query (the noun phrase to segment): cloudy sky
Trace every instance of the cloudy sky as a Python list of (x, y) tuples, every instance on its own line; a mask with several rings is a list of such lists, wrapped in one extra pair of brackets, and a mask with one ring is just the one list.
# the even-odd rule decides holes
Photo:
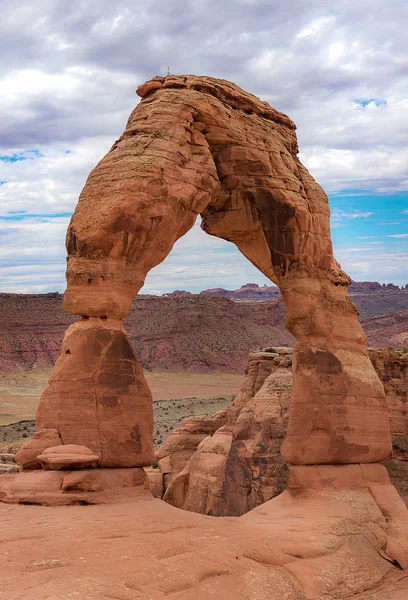
[[(406, 33), (408, 6), (407, 0), (338, 0), (332, 3), (321, 0), (134, 0), (40, 0), (24, 1), (3, 0), (0, 81), (0, 291), (27, 292), (63, 291), (65, 262), (64, 236), (68, 222), (88, 173), (122, 132), (129, 114), (138, 101), (134, 91), (141, 82), (167, 72), (204, 74), (231, 80), (289, 115), (297, 123), (301, 159), (329, 195), (332, 213), (332, 231), (336, 257), (353, 279), (407, 284), (408, 280), (408, 48)], [(147, 277), (144, 293), (163, 293), (178, 288), (194, 291), (220, 286), (233, 289), (249, 281), (263, 284), (267, 281), (230, 244), (207, 236), (197, 227), (177, 243), (168, 259)]]

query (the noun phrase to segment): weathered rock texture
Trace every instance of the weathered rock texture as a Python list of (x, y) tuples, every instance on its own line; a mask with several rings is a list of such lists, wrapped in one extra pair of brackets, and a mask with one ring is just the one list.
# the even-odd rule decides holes
[(170, 76), (151, 80), (137, 90), (142, 100), (130, 117), (125, 132), (90, 175), (70, 224), (67, 236), (68, 261), (67, 274), (68, 287), (64, 299), (65, 310), (78, 315), (121, 319), (129, 313), (134, 296), (142, 286), (147, 272), (167, 256), (176, 240), (191, 228), (200, 213), (204, 231), (235, 243), (242, 253), (281, 289), (287, 308), (287, 327), (297, 340), (293, 359), (294, 377), (290, 423), (282, 451), (287, 462), (294, 464), (358, 463), (382, 461), (389, 454), (391, 447), (384, 392), (368, 357), (363, 333), (357, 319), (357, 311), (347, 294), (348, 278), (332, 256), (327, 196), (298, 160), (295, 126), (291, 120), (255, 97), (225, 81), (193, 76)]
[(394, 458), (408, 461), (408, 353), (403, 354), (390, 350), (378, 350), (370, 349), (369, 354), (373, 364), (384, 386), (387, 400), (392, 438), (393, 446), (393, 454)]
[[(245, 378), (241, 390), (230, 407), (211, 416), (187, 418), (171, 434), (157, 452), (158, 465), (163, 475), (164, 499), (177, 507), (214, 516), (241, 515), (281, 493), (287, 486), (288, 469), (280, 454), (280, 447), (286, 433), (292, 384), (292, 348), (269, 348), (249, 354)], [(370, 358), (385, 387), (393, 442), (393, 453), (387, 464), (393, 480), (404, 497), (408, 500), (407, 486), (403, 483), (405, 468), (401, 461), (408, 460), (408, 423), (406, 414), (408, 398), (407, 373), (408, 355), (401, 356), (394, 351), (369, 349)], [(227, 445), (220, 444), (219, 440), (229, 440)]]
[(280, 448), (286, 433), (292, 381), (292, 348), (275, 348), (270, 351), (254, 352), (250, 355), (242, 388), (232, 404), (226, 409), (210, 417), (198, 417), (186, 419), (168, 438), (157, 452), (158, 465), (163, 474), (165, 491), (164, 500), (180, 508), (216, 516), (241, 515), (281, 493), (287, 485), (287, 467), (280, 454)]
[(37, 430), (57, 428), (63, 444), (77, 444), (89, 447), (101, 460), (101, 467), (131, 467), (151, 464), (153, 449), (152, 442), (153, 420), (151, 395), (131, 345), (119, 321), (87, 318), (70, 326), (63, 341), (61, 355), (56, 364), (48, 384), (42, 395), (37, 414)]
[(408, 353), (403, 354), (392, 350), (380, 350), (370, 349), (369, 354), (375, 369), (383, 384), (387, 399), (388, 409), (390, 420), (390, 425), (394, 449), (399, 439), (402, 443), (405, 436), (407, 446), (403, 455), (405, 460), (408, 460), (408, 440), (406, 436), (408, 435)]
[[(149, 600), (208, 600), (218, 598), (225, 600), (355, 600), (406, 600), (408, 596), (407, 574), (387, 560), (385, 551), (389, 524), (374, 502), (372, 495), (382, 489), (393, 494), (383, 470), (370, 472), (371, 465), (331, 466), (337, 475), (316, 474), (316, 467), (305, 467), (311, 472), (305, 488), (299, 487), (303, 480), (295, 479), (284, 494), (240, 518), (219, 519), (179, 510), (159, 500), (148, 499), (139, 493), (136, 502), (122, 502), (113, 506), (76, 506), (52, 508), (37, 506), (0, 506), (2, 533), (0, 537), (0, 589), (7, 600), (42, 600), (46, 598), (99, 600), (106, 598)], [(59, 476), (64, 472), (45, 472), (39, 474)]]
[[(141, 496), (151, 498), (150, 486), (146, 475), (142, 467), (132, 468), (104, 469), (96, 468), (81, 468), (77, 470), (53, 469), (41, 471), (35, 470), (28, 470), (16, 475), (6, 475), (1, 477), (0, 486), (0, 503), (11, 504), (35, 504), (47, 506), (83, 505), (93, 504), (118, 503), (128, 501), (133, 501)], [(72, 469), (77, 468), (73, 464)]]
[(90, 449), (86, 447), (73, 444), (65, 444), (47, 448), (38, 458), (44, 470), (76, 470), (95, 468), (100, 464), (101, 460), (99, 456), (92, 453)]
[[(39, 427), (58, 429), (63, 444), (85, 444), (102, 459), (102, 466), (120, 466), (122, 448), (127, 466), (143, 465), (148, 458), (150, 422), (143, 411), (148, 393), (119, 320), (127, 315), (148, 271), (167, 256), (176, 240), (191, 228), (200, 213), (204, 231), (235, 243), (241, 252), (280, 288), (287, 310), (286, 326), (295, 337), (290, 418), (281, 455), (291, 465), (289, 489), (266, 505), (241, 518), (252, 523), (246, 533), (255, 539), (266, 531), (275, 551), (255, 550), (251, 540), (253, 562), (286, 569), (268, 569), (271, 597), (334, 598), (350, 584), (343, 585), (345, 568), (352, 581), (351, 593), (376, 585), (389, 570), (388, 560), (408, 567), (408, 547), (405, 506), (388, 479), (385, 467), (375, 463), (385, 459), (392, 448), (384, 390), (368, 357), (365, 338), (347, 290), (350, 280), (332, 256), (327, 197), (297, 158), (297, 141), (293, 121), (227, 81), (191, 76), (171, 76), (152, 80), (137, 89), (142, 101), (129, 118), (126, 131), (88, 178), (67, 233), (68, 259), (65, 310), (87, 318), (69, 328), (61, 356), (41, 401), (38, 414)], [(229, 451), (250, 455), (264, 434), (271, 441), (287, 409), (284, 393), (275, 396), (273, 405), (264, 406), (265, 387), (254, 400), (252, 409), (241, 411), (234, 441), (228, 422), (202, 444), (208, 451), (196, 453), (197, 467), (196, 489), (222, 500), (221, 484), (214, 475), (218, 464), (228, 463)], [(241, 511), (239, 486), (245, 485), (245, 474), (235, 473), (228, 494), (233, 508)], [(255, 437), (249, 444), (238, 444), (250, 423)], [(185, 585), (174, 590), (169, 584), (164, 594), (186, 590)], [(261, 480), (250, 492), (256, 497), (263, 485)], [(259, 448), (259, 464), (269, 448)], [(285, 390), (283, 373), (274, 374)], [(337, 537), (346, 539), (339, 550)], [(211, 564), (217, 558), (211, 547)], [(213, 588), (202, 598), (215, 595)], [(201, 572), (197, 584), (207, 578)]]
[[(141, 365), (147, 370), (187, 370), (193, 372), (217, 371), (242, 373), (245, 368), (248, 353), (254, 348), (268, 345), (291, 346), (295, 341), (284, 325), (285, 313), (283, 300), (278, 296), (267, 299), (279, 289), (275, 286), (257, 288), (247, 284), (239, 290), (205, 290), (199, 294), (172, 293), (161, 297), (137, 294), (130, 313), (123, 323)], [(1, 398), (1, 380), (20, 371), (51, 369), (59, 356), (63, 337), (67, 328), (77, 318), (62, 311), (63, 294), (0, 294), (0, 402)], [(360, 319), (370, 347), (408, 347), (408, 290), (383, 289), (379, 284), (371, 283), (359, 290), (359, 284), (353, 284), (349, 290), (351, 299), (358, 307)]]
[(41, 463), (38, 458), (47, 448), (56, 446), (62, 444), (62, 442), (57, 429), (50, 429), (42, 428), (42, 429), (34, 433), (33, 438), (22, 447), (16, 454), (16, 460), (21, 469), (37, 469), (41, 468)]

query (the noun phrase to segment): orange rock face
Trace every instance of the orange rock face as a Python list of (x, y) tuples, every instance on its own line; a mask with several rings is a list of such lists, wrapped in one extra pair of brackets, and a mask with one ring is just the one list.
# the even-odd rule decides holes
[(47, 448), (56, 446), (62, 444), (62, 442), (57, 429), (49, 429), (43, 428), (35, 433), (32, 439), (23, 446), (16, 454), (16, 461), (19, 465), (21, 469), (39, 469), (41, 466), (38, 456), (44, 452)]
[(378, 350), (370, 349), (369, 354), (377, 373), (384, 385), (388, 406), (393, 446), (393, 453), (395, 458), (403, 460), (408, 460), (408, 352), (401, 356), (391, 350)]
[(75, 470), (95, 468), (99, 465), (101, 460), (99, 456), (92, 453), (90, 449), (86, 447), (73, 444), (65, 444), (47, 448), (38, 458), (44, 470)]
[(180, 508), (216, 516), (239, 516), (281, 493), (287, 485), (287, 467), (280, 454), (280, 449), (287, 427), (288, 413), (292, 383), (291, 360), (292, 348), (280, 348), (270, 352), (255, 352), (250, 354), (245, 378), (240, 392), (228, 408), (210, 417), (187, 418), (178, 429), (174, 430), (157, 452), (159, 467), (163, 474), (165, 491), (164, 500)]
[(111, 320), (90, 319), (80, 321), (70, 326), (63, 341), (61, 355), (56, 364), (47, 387), (43, 393), (37, 413), (37, 429), (57, 429), (63, 444), (77, 444), (89, 447), (101, 460), (101, 467), (131, 467), (151, 464), (153, 456), (152, 434), (153, 428), (152, 398), (142, 371), (120, 322)]

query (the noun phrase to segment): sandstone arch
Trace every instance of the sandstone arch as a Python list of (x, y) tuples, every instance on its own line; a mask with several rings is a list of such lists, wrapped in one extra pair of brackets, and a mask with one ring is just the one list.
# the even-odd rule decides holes
[[(226, 596), (252, 598), (267, 591), (272, 598), (293, 600), (349, 598), (381, 585), (386, 576), (395, 577), (395, 564), (408, 569), (407, 510), (380, 463), (392, 449), (384, 391), (369, 359), (356, 309), (346, 294), (349, 280), (332, 255), (327, 197), (297, 158), (295, 126), (288, 118), (229, 82), (204, 77), (174, 76), (154, 79), (138, 88), (143, 100), (133, 112), (123, 135), (90, 175), (68, 229), (67, 240), (68, 259), (65, 310), (83, 318), (67, 329), (60, 356), (41, 399), (37, 415), (37, 433), (16, 458), (26, 472), (1, 477), (0, 501), (47, 504), (114, 502), (138, 498), (135, 487), (142, 491), (147, 478), (140, 467), (152, 463), (152, 398), (121, 322), (150, 269), (165, 258), (177, 238), (185, 233), (201, 213), (205, 230), (235, 243), (243, 254), (280, 287), (287, 306), (287, 328), (297, 337), (293, 357), (293, 383), (288, 433), (281, 452), (289, 465), (288, 490), (239, 518), (216, 522), (194, 514), (194, 520), (203, 532), (204, 555), (199, 556), (195, 537), (193, 552), (170, 552), (171, 570), (166, 563), (157, 579), (155, 563), (141, 543), (137, 560), (148, 554), (153, 570), (138, 569), (133, 561), (125, 573), (136, 574), (136, 586), (130, 588), (142, 597), (213, 597), (221, 592)], [(152, 512), (144, 504), (144, 524), (169, 519), (194, 521), (157, 499)], [(71, 471), (35, 471), (40, 463), (51, 466), (50, 458)], [(395, 587), (391, 597), (397, 600), (406, 592)], [(226, 571), (215, 572), (212, 565), (224, 563)]]
[[(200, 213), (204, 231), (235, 243), (241, 252), (268, 277), (280, 286), (287, 308), (287, 326), (297, 341), (294, 359), (294, 382), (289, 430), (283, 448), (284, 457), (291, 464), (367, 463), (385, 460), (391, 447), (384, 392), (367, 355), (364, 335), (357, 319), (357, 311), (347, 295), (348, 278), (332, 256), (327, 196), (298, 160), (295, 126), (289, 118), (229, 82), (204, 77), (170, 76), (156, 78), (139, 87), (138, 93), (143, 99), (130, 116), (125, 132), (91, 174), (81, 195), (67, 234), (68, 259), (65, 310), (89, 318), (86, 327), (105, 326), (128, 315), (134, 297), (143, 284), (147, 272), (166, 257), (176, 240), (191, 228)], [(56, 426), (45, 414), (49, 415), (45, 393), (39, 413), (39, 426)], [(141, 412), (148, 412), (149, 399)]]

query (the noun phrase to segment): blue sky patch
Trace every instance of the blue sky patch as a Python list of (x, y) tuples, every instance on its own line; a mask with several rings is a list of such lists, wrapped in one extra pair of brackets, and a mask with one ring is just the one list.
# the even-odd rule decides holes
[(362, 190), (345, 190), (329, 196), (329, 203), (331, 211), (331, 232), (335, 256), (349, 275), (356, 281), (368, 280), (403, 285), (407, 284), (408, 244), (408, 192), (402, 192), (390, 194), (380, 194)]
[(366, 108), (369, 104), (373, 104), (378, 107), (383, 106), (387, 106), (387, 102), (385, 99), (371, 98), (369, 99), (355, 99), (354, 102), (356, 104), (363, 108)]
[(16, 211), (15, 213), (6, 215), (0, 216), (0, 221), (19, 221), (31, 219), (40, 219), (47, 220), (57, 218), (64, 218), (72, 216), (72, 212), (53, 213), (45, 214), (28, 214), (24, 211)]
[(5, 155), (0, 155), (0, 161), (8, 163), (13, 163), (27, 160), (31, 160), (45, 156), (37, 149), (28, 149), (17, 153), (13, 153)]

